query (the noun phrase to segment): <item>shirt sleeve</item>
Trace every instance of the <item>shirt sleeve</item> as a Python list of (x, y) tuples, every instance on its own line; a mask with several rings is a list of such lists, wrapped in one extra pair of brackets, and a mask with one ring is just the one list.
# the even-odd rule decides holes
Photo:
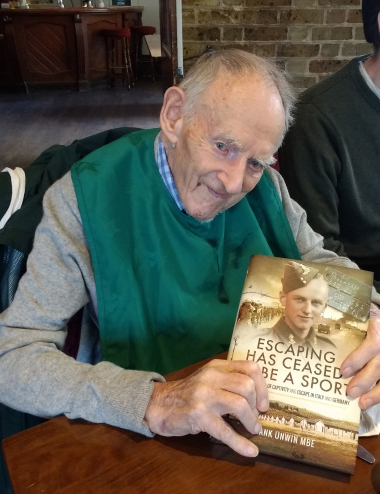
[[(96, 293), (91, 261), (84, 235), (70, 174), (68, 174), (50, 188), (44, 198), (44, 216), (36, 232), (33, 249), (28, 259), (27, 271), (20, 281), (13, 303), (0, 317), (0, 393), (2, 402), (13, 408), (43, 417), (53, 417), (64, 413), (69, 418), (81, 418), (93, 422), (106, 423), (139, 432), (148, 435), (152, 435), (144, 421), (145, 411), (153, 390), (154, 381), (164, 381), (163, 377), (155, 373), (125, 370), (109, 362), (86, 363), (77, 361), (62, 352), (67, 333), (66, 323), (83, 305), (91, 306), (96, 321)], [(81, 344), (93, 345), (97, 338), (82, 338)], [(89, 321), (83, 331), (97, 331), (96, 326)], [(89, 347), (82, 354), (92, 354)]]

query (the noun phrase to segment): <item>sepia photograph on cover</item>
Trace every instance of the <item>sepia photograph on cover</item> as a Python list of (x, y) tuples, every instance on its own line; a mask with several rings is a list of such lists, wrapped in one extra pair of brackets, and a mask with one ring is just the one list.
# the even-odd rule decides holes
[(270, 404), (269, 410), (260, 416), (262, 431), (258, 436), (252, 436), (233, 418), (228, 420), (232, 426), (248, 437), (259, 447), (260, 451), (346, 472), (353, 473), (355, 467), (360, 411), (357, 401), (346, 396), (346, 387), (349, 380), (342, 378), (339, 369), (345, 357), (360, 344), (366, 335), (371, 297), (372, 273), (343, 267), (257, 255), (251, 257), (228, 354), (229, 360), (254, 360), (259, 364), (267, 381)]

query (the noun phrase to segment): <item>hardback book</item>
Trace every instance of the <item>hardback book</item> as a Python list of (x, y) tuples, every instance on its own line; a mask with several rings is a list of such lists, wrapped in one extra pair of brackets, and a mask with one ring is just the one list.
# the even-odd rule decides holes
[(239, 432), (252, 440), (258, 447), (260, 452), (292, 459), (352, 474), (355, 468), (360, 416), (359, 400), (349, 398), (346, 394), (346, 387), (349, 379), (343, 379), (340, 373), (340, 367), (345, 357), (361, 343), (365, 337), (369, 318), (373, 274), (367, 271), (337, 266), (256, 255), (251, 257), (243, 289), (228, 355), (228, 360), (252, 360), (258, 363), (267, 382), (270, 403), (268, 411), (260, 415), (262, 430), (258, 435), (251, 435), (236, 418), (230, 416), (225, 419)]

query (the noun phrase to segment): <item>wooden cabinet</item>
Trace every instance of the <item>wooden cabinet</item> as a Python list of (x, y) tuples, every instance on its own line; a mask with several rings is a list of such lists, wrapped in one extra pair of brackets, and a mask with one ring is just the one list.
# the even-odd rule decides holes
[(104, 9), (71, 8), (63, 9), (57, 8), (29, 10), (24, 9), (0, 10), (0, 87), (10, 87), (40, 85), (75, 85), (81, 90), (87, 89), (91, 82), (106, 78), (106, 53), (104, 37), (101, 33), (102, 30), (141, 24), (142, 7), (125, 7)]

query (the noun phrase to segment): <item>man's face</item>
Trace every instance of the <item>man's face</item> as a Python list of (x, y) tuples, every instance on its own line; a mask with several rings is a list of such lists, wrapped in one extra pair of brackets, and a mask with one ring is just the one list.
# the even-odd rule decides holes
[(311, 280), (307, 285), (301, 288), (291, 291), (286, 294), (280, 292), (280, 300), (285, 309), (285, 321), (290, 328), (302, 339), (306, 338), (312, 326), (318, 323), (321, 315), (327, 304), (329, 288), (327, 283), (324, 279), (320, 278)]
[(200, 97), (198, 106), (191, 122), (184, 120), (175, 151), (169, 150), (168, 157), (170, 167), (181, 199), (188, 214), (202, 221), (210, 220), (220, 212), (233, 206), (255, 187), (262, 175), (265, 164), (272, 162), (273, 154), (277, 149), (284, 133), (285, 116), (282, 102), (277, 89), (258, 79), (249, 78), (237, 79), (222, 74)]

